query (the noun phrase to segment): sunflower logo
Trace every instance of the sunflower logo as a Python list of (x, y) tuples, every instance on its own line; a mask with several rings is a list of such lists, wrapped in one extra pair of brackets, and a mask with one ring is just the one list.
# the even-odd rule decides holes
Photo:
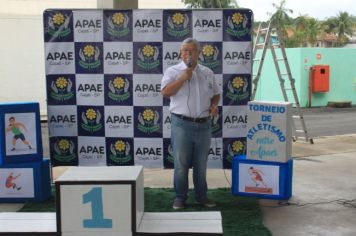
[(203, 55), (208, 57), (214, 55), (214, 53), (215, 51), (213, 46), (211, 45), (205, 45), (202, 50), (203, 54)]
[(143, 51), (143, 55), (147, 57), (150, 57), (154, 55), (154, 48), (150, 45), (145, 45), (142, 51)]
[(160, 60), (158, 60), (158, 58), (160, 53), (158, 47), (153, 45), (152, 45), (147, 44), (142, 47), (139, 48), (137, 53), (138, 59), (136, 62), (138, 66), (146, 71), (151, 71), (156, 69), (160, 64)]
[(95, 110), (91, 108), (87, 110), (86, 113), (86, 117), (90, 120), (94, 120), (95, 119), (97, 115)]
[(65, 139), (61, 139), (58, 143), (58, 145), (61, 151), (65, 152), (69, 150), (70, 146), (70, 145), (69, 141)]
[(109, 158), (113, 163), (115, 165), (126, 165), (132, 160), (132, 156), (130, 153), (131, 148), (129, 142), (126, 142), (122, 140), (118, 140), (114, 143), (113, 141), (110, 145), (110, 153)]
[(182, 13), (175, 13), (172, 17), (173, 23), (177, 25), (180, 25), (184, 23), (184, 17)]
[(241, 24), (243, 20), (243, 15), (242, 17), (241, 13), (234, 13), (232, 17), (232, 19), (233, 23), (237, 25)]
[(113, 13), (112, 20), (116, 25), (120, 25), (123, 24), (123, 23), (125, 19), (124, 15), (121, 13), (115, 13), (114, 15)]
[(244, 14), (239, 12), (236, 12), (230, 16), (229, 17), (228, 15), (226, 32), (231, 35), (238, 38), (243, 37), (251, 33), (250, 30), (249, 21), (248, 16)]
[(235, 77), (232, 82), (233, 87), (237, 89), (241, 88), (244, 84), (244, 80), (240, 77)]
[(148, 133), (154, 133), (158, 131), (159, 131), (160, 127), (159, 120), (160, 116), (158, 112), (155, 110), (148, 108), (146, 108), (143, 112), (142, 114), (141, 111), (138, 115), (138, 121), (137, 128), (142, 132), (147, 134)]
[(95, 52), (95, 50), (93, 46), (91, 45), (87, 45), (85, 46), (83, 52), (84, 50), (84, 55), (88, 57), (94, 56)]
[(53, 156), (54, 160), (56, 160), (60, 163), (67, 163), (71, 161), (76, 158), (76, 155), (74, 153), (75, 143), (74, 145), (73, 141), (66, 139), (63, 138), (55, 142), (54, 146), (53, 147)]
[(143, 116), (144, 120), (149, 121), (153, 120), (155, 116), (154, 112), (150, 109), (146, 109), (143, 113)]
[(57, 81), (55, 82), (57, 87), (61, 89), (63, 89), (67, 87), (68, 83), (67, 79), (66, 79), (63, 77), (59, 77), (55, 80)]
[(120, 89), (124, 87), (125, 86), (125, 82), (123, 78), (121, 77), (116, 77), (113, 82), (113, 84), (115, 88)]
[(46, 33), (55, 38), (63, 39), (64, 38), (71, 34), (72, 31), (69, 26), (72, 18), (69, 16), (63, 13), (59, 12), (53, 12), (46, 16), (46, 21), (44, 22), (46, 27), (45, 28)]
[(235, 141), (232, 146), (233, 151), (236, 153), (237, 153), (243, 150), (244, 146), (242, 142), (240, 141)]
[(167, 26), (166, 33), (172, 37), (176, 38), (180, 38), (178, 41), (182, 38), (186, 37), (190, 32), (191, 31), (188, 25), (190, 20), (188, 14), (180, 12), (175, 12), (174, 14), (172, 13), (169, 18), (168, 16), (167, 22)]
[(56, 24), (58, 26), (63, 24), (65, 20), (65, 19), (64, 15), (60, 13), (56, 13), (52, 18), (54, 24)]
[(115, 146), (115, 150), (119, 151), (120, 152), (124, 151), (126, 148), (126, 147), (125, 143), (121, 140), (120, 140), (116, 142), (114, 146)]

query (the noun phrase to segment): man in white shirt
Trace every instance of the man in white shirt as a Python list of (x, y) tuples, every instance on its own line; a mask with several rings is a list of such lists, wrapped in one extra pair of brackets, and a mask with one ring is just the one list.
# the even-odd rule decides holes
[(192, 38), (186, 38), (181, 45), (180, 52), (182, 61), (178, 64), (167, 69), (164, 74), (161, 83), (161, 94), (166, 97), (170, 97), (170, 111), (172, 116), (171, 131), (171, 141), (173, 149), (174, 159), (174, 185), (176, 196), (173, 205), (173, 209), (183, 209), (187, 198), (188, 186), (188, 179), (189, 167), (192, 166), (193, 170), (193, 174), (194, 192), (196, 201), (205, 206), (212, 207), (216, 205), (215, 202), (207, 198), (207, 184), (206, 179), (207, 159), (211, 142), (211, 121), (210, 117), (217, 115), (221, 90), (215, 81), (213, 72), (208, 68), (197, 63), (200, 52), (200, 45), (198, 41)]

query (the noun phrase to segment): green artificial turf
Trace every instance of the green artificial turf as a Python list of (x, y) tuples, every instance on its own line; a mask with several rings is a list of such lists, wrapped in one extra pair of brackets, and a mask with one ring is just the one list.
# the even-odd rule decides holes
[[(189, 197), (186, 203), (186, 208), (178, 211), (172, 209), (172, 204), (175, 195), (173, 189), (163, 188), (145, 188), (145, 212), (178, 212), (201, 211), (220, 211), (222, 215), (222, 220), (224, 236), (240, 236), (247, 235), (260, 236), (271, 235), (270, 231), (262, 224), (262, 214), (258, 203), (258, 199), (246, 197), (233, 196), (229, 188), (212, 189), (208, 191), (209, 198), (216, 200), (217, 206), (212, 208), (207, 208), (199, 205), (194, 201), (192, 191), (189, 192)], [(55, 195), (54, 188), (52, 188), (52, 196), (49, 200), (42, 203), (26, 203), (23, 208), (18, 211), (23, 212), (55, 212), (54, 195)]]

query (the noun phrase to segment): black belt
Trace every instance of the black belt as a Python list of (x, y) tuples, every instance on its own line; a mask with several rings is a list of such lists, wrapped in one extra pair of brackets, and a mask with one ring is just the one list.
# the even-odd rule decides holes
[(180, 114), (170, 113), (173, 115), (183, 120), (184, 120), (197, 123), (203, 123), (209, 120), (211, 118), (209, 117), (197, 118), (187, 117)]

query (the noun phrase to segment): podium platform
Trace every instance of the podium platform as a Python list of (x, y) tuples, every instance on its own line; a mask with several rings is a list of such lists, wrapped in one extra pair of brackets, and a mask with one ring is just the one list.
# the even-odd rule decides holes
[[(55, 181), (56, 189), (56, 202), (57, 206), (56, 219), (57, 225), (56, 229), (59, 234), (64, 235), (121, 235), (125, 236), (138, 235), (164, 235), (169, 234), (178, 235), (182, 234), (187, 235), (222, 235), (222, 229), (221, 216), (220, 212), (184, 212), (162, 213), (144, 213), (144, 199), (143, 170), (142, 166), (111, 166), (109, 167), (71, 167), (61, 176)], [(169, 201), (172, 199), (164, 199)]]
[[(212, 236), (217, 235), (222, 235), (221, 215), (220, 212), (181, 212), (177, 213), (143, 213), (142, 221), (136, 233), (132, 234), (138, 236), (151, 235), (206, 235)], [(0, 235), (11, 235), (36, 236), (40, 235), (51, 236), (57, 236), (57, 230), (56, 213), (16, 213), (10, 212), (8, 213), (0, 213)], [(101, 236), (110, 235), (114, 235), (110, 233), (105, 233)], [(85, 234), (79, 233), (76, 235), (87, 235)]]

